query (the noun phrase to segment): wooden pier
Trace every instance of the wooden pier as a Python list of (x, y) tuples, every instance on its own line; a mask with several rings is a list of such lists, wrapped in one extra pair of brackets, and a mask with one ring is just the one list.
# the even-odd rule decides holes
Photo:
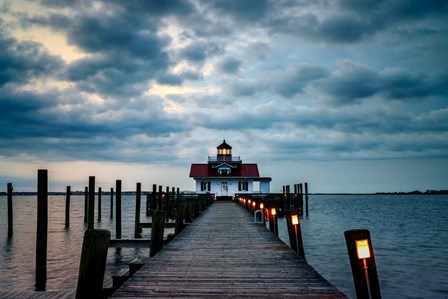
[(188, 297), (202, 298), (219, 297), (276, 297), (327, 298), (347, 298), (344, 294), (326, 280), (303, 259), (299, 258), (296, 253), (262, 225), (253, 223), (253, 217), (243, 208), (232, 202), (216, 202), (149, 261), (117, 290), (112, 294), (112, 298), (134, 298), (155, 297), (159, 298)]

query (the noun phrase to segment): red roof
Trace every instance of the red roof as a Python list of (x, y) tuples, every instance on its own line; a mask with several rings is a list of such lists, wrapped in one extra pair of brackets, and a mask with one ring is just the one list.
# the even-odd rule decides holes
[(232, 169), (232, 173), (228, 175), (221, 175), (217, 173), (214, 169), (209, 168), (209, 164), (192, 164), (190, 171), (190, 177), (259, 177), (258, 167), (257, 164), (240, 164), (241, 169), (236, 171)]

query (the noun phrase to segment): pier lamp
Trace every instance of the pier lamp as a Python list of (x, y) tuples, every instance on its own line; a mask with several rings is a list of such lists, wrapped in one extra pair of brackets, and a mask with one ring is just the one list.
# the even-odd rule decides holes
[(292, 225), (297, 225), (299, 224), (299, 220), (298, 215), (294, 214), (292, 216), (291, 214)]
[(298, 237), (298, 230), (299, 218), (297, 214), (293, 214), (292, 213), (291, 218), (292, 226), (293, 224), (295, 230), (296, 248), (298, 254), (299, 254)]
[(263, 210), (264, 208), (264, 204), (262, 203), (260, 203), (260, 210)]
[(275, 208), (271, 208), (271, 214), (272, 216), (276, 216), (276, 209)]
[(367, 239), (364, 239), (360, 240), (356, 240), (356, 247), (358, 258), (363, 260), (363, 266), (365, 273), (366, 282), (367, 284), (368, 298), (371, 298), (370, 282), (369, 281), (368, 270), (366, 262), (366, 259), (371, 257), (370, 251), (369, 244)]
[(251, 203), (251, 200), (249, 198), (248, 202), (250, 206)]

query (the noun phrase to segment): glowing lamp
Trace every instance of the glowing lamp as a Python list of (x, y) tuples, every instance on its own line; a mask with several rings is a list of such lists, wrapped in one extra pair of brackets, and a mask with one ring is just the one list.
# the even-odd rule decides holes
[(369, 258), (371, 257), (369, 247), (368, 240), (366, 239), (362, 239), (364, 240), (356, 240), (356, 244), (357, 254), (359, 259), (364, 259)]
[(249, 206), (251, 204), (251, 200), (248, 200)]
[(264, 209), (264, 204), (262, 203), (260, 203), (260, 209)]
[(275, 216), (276, 214), (276, 210), (277, 209), (273, 208), (271, 210), (271, 215)]
[(255, 201), (252, 203), (253, 207), (255, 207), (256, 206), (256, 202)]
[(292, 225), (297, 225), (299, 224), (299, 220), (298, 215), (291, 215)]

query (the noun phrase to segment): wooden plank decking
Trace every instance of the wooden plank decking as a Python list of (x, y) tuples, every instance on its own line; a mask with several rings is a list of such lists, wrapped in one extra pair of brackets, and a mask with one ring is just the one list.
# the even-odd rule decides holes
[(286, 245), (261, 225), (252, 223), (252, 218), (249, 213), (233, 202), (217, 202), (199, 217), (160, 252), (152, 258), (132, 277), (111, 296), (115, 298), (171, 297), (201, 297), (205, 298), (216, 297), (265, 297), (340, 298), (347, 297), (333, 286)]

